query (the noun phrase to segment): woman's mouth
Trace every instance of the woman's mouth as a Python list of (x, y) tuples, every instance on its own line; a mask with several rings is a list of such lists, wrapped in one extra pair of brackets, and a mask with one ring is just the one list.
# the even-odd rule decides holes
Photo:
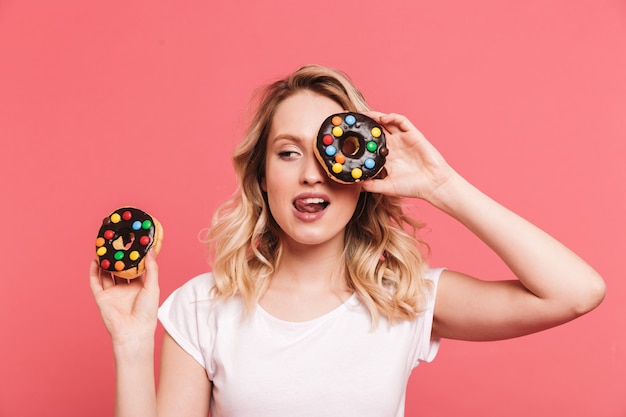
[(304, 213), (315, 213), (323, 211), (330, 203), (322, 198), (318, 197), (308, 197), (306, 198), (299, 198), (294, 201), (294, 206), (297, 211)]

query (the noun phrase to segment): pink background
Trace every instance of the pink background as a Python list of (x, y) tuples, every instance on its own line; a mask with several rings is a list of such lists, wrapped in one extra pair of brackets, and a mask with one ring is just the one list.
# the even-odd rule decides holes
[[(119, 206), (131, 204), (153, 213), (165, 226), (165, 239), (160, 261), (163, 298), (189, 278), (208, 269), (197, 235), (208, 224), (213, 211), (235, 188), (229, 157), (244, 128), (248, 98), (256, 87), (311, 62), (333, 65), (348, 72), (377, 110), (407, 114), (467, 179), (569, 245), (605, 275), (609, 290), (605, 303), (590, 315), (553, 330), (510, 341), (483, 343), (445, 341), (435, 362), (415, 370), (409, 387), (407, 416), (626, 416), (626, 285), (623, 274), (626, 251), (626, 189), (626, 2), (614, 0), (355, 1), (180, 1), (34, 1), (0, 0), (0, 152), (2, 285), (0, 291), (0, 416), (111, 416), (115, 381), (110, 344), (88, 287), (87, 270), (101, 218)], [(509, 277), (507, 270), (483, 245), (455, 222), (417, 201), (414, 212), (430, 225), (425, 237), (432, 245), (432, 262), (491, 279)]]

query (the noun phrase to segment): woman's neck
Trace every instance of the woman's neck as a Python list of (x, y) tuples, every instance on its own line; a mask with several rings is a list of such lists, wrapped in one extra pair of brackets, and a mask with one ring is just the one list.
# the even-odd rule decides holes
[(343, 247), (343, 242), (331, 242), (321, 245), (305, 245), (294, 242), (287, 242), (283, 241), (282, 254), (272, 279), (273, 284), (286, 288), (291, 288), (295, 290), (318, 291), (346, 291), (347, 287), (344, 268)]
[(333, 247), (327, 244), (323, 245), (303, 245), (284, 242), (280, 260), (272, 277), (267, 290), (260, 299), (260, 304), (263, 309), (273, 316), (279, 319), (296, 322), (312, 320), (336, 308), (347, 300), (352, 292), (347, 284), (343, 256), (343, 245)]

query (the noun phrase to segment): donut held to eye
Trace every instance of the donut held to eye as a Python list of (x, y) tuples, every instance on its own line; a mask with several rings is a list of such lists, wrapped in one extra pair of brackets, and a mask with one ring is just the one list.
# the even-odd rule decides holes
[(330, 178), (340, 183), (348, 184), (375, 177), (383, 169), (388, 153), (385, 136), (382, 126), (369, 117), (359, 113), (351, 112), (332, 114), (323, 122), (317, 136), (314, 152), (318, 160)]
[(133, 207), (120, 207), (103, 219), (95, 244), (98, 263), (101, 269), (109, 272), (118, 277), (126, 279), (133, 279), (142, 275), (145, 269), (145, 256), (151, 248), (157, 255), (160, 250), (163, 236), (163, 228), (157, 219), (143, 211)]

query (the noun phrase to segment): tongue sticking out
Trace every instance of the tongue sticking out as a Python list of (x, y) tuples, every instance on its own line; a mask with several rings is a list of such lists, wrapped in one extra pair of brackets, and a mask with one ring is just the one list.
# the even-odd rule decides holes
[(297, 210), (301, 212), (313, 213), (321, 211), (327, 207), (328, 203), (320, 198), (308, 198), (306, 199), (299, 199), (295, 201), (294, 205)]

